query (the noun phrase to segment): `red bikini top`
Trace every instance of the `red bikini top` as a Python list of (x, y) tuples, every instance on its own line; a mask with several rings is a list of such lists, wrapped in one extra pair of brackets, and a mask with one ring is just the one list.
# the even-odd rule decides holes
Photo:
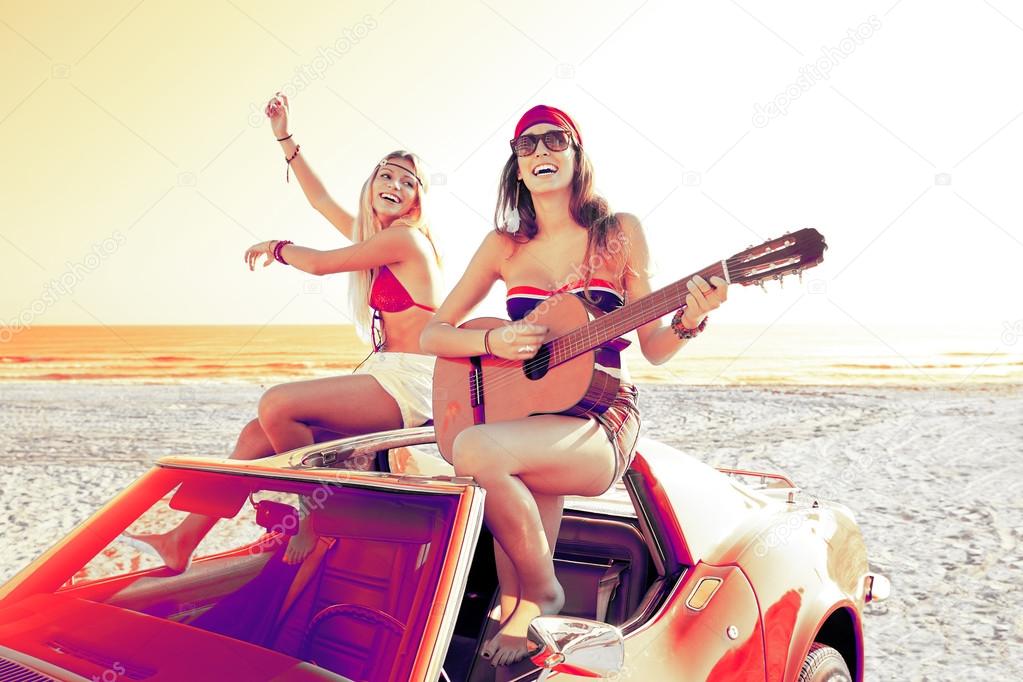
[(393, 313), (401, 312), (412, 307), (417, 307), (434, 313), (435, 308), (415, 302), (407, 290), (394, 275), (387, 266), (383, 265), (379, 269), (373, 282), (370, 294), (370, 306), (378, 311)]

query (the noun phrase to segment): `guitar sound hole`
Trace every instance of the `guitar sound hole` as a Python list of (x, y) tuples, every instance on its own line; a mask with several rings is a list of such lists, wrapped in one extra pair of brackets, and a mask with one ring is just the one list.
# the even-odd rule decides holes
[(523, 369), (527, 378), (531, 380), (538, 380), (543, 378), (547, 373), (549, 369), (550, 351), (548, 346), (544, 343), (540, 348), (536, 356), (524, 362)]

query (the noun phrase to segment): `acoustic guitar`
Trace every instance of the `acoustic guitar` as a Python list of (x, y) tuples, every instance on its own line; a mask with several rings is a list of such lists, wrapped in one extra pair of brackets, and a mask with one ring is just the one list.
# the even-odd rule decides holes
[[(619, 391), (618, 354), (627, 344), (618, 338), (683, 306), (687, 292), (686, 283), (696, 274), (708, 280), (713, 276), (721, 277), (730, 284), (757, 285), (792, 274), (797, 274), (822, 262), (826, 244), (820, 232), (808, 227), (747, 249), (605, 314), (573, 293), (558, 293), (543, 301), (524, 319), (530, 323), (547, 326), (549, 332), (535, 356), (522, 362), (487, 355), (462, 358), (437, 358), (433, 381), (433, 409), (437, 446), (450, 462), (454, 440), (461, 431), (475, 424), (510, 420), (537, 414), (560, 414), (584, 416), (605, 412)], [(475, 318), (459, 326), (468, 329), (487, 329), (507, 325), (510, 321), (497, 318)]]

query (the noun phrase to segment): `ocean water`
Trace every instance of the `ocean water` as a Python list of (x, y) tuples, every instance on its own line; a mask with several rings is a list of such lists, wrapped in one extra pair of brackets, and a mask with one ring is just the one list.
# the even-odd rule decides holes
[[(642, 382), (711, 385), (944, 385), (1023, 383), (1023, 340), (991, 328), (951, 334), (947, 329), (784, 326), (714, 325), (667, 363), (654, 367), (643, 359), (636, 342), (624, 354), (633, 379)], [(369, 352), (369, 346), (358, 338), (351, 326), (60, 326), (28, 328), (0, 345), (0, 381), (102, 381), (170, 383), (210, 380), (255, 383), (284, 381), (349, 373)]]

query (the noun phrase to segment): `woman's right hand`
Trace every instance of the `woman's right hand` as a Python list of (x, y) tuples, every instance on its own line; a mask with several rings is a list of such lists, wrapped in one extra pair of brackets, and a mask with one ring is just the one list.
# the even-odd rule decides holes
[(275, 96), (270, 99), (265, 109), (266, 115), (270, 118), (272, 130), (276, 138), (288, 137), (289, 113), (289, 104), (287, 96), (278, 91)]
[(492, 355), (509, 360), (526, 360), (535, 356), (543, 342), (549, 329), (542, 325), (532, 324), (520, 321), (492, 329), (489, 335), (488, 340)]
[(265, 268), (274, 262), (273, 249), (276, 240), (261, 242), (252, 246), (246, 250), (244, 257), (250, 271), (254, 270), (254, 266), (261, 256), (265, 259), (263, 265)]

